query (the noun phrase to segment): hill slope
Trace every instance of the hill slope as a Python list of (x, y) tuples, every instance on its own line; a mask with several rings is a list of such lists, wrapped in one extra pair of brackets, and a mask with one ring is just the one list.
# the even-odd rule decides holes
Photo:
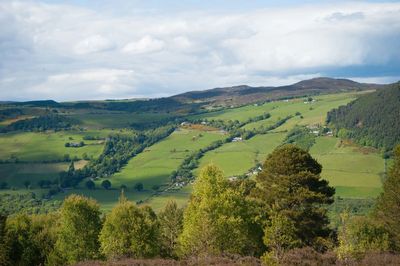
[(245, 85), (230, 87), (210, 89), (210, 90), (188, 92), (171, 97), (184, 102), (210, 102), (215, 104), (228, 105), (236, 105), (262, 101), (287, 97), (292, 97), (325, 93), (343, 92), (347, 91), (377, 89), (384, 87), (386, 85), (359, 83), (351, 80), (343, 79), (337, 79), (321, 77), (302, 81), (291, 85), (275, 87), (268, 86), (266, 87), (252, 87)]
[(347, 105), (340, 107), (329, 112), (327, 118), (329, 123), (332, 123), (341, 136), (351, 138), (363, 145), (368, 145), (378, 147), (382, 147), (390, 151), (396, 143), (400, 143), (400, 82), (389, 87), (361, 97)]

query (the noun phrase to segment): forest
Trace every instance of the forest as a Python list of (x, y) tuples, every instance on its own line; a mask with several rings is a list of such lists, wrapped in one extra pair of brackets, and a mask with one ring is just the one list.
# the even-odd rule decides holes
[(0, 265), (96, 265), (113, 261), (114, 265), (183, 265), (208, 265), (313, 265), (397, 265), (400, 261), (400, 227), (398, 223), (400, 183), (400, 145), (394, 149), (394, 161), (373, 211), (369, 216), (351, 216), (345, 210), (341, 215), (340, 226), (335, 230), (330, 227), (326, 209), (333, 203), (335, 191), (320, 175), (322, 167), (307, 151), (292, 144), (285, 144), (275, 149), (263, 163), (263, 169), (254, 180), (247, 179), (227, 180), (217, 166), (210, 164), (203, 168), (194, 184), (191, 198), (186, 208), (181, 208), (172, 200), (157, 214), (147, 205), (138, 206), (127, 198), (122, 190), (118, 202), (109, 213), (102, 213), (96, 200), (73, 194), (65, 199), (58, 211), (31, 215), (22, 213), (0, 217)]
[(400, 124), (398, 120), (400, 116), (400, 83), (391, 85), (389, 88), (382, 89), (363, 96), (345, 106), (342, 106), (329, 112), (327, 116), (327, 122), (332, 124), (340, 137), (350, 138), (356, 141), (362, 145), (372, 146), (376, 147), (383, 148), (387, 151), (391, 151), (400, 137)]

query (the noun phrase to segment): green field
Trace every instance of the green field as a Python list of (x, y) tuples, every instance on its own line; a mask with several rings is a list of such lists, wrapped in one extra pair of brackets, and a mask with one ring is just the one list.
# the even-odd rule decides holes
[[(23, 161), (43, 161), (62, 160), (65, 154), (69, 154), (70, 158), (77, 157), (81, 159), (86, 152), (88, 157), (97, 157), (101, 154), (103, 147), (103, 143), (98, 141), (84, 141), (83, 138), (84, 135), (94, 135), (105, 136), (109, 133), (104, 131), (92, 132), (61, 131), (63, 132), (47, 132), (35, 133), (31, 132), (23, 133), (18, 133), (2, 134), (0, 140), (0, 159), (3, 160), (11, 159), (13, 157)], [(65, 148), (65, 142), (79, 142), (83, 140), (87, 145), (77, 148)]]
[(336, 195), (348, 198), (359, 198), (376, 197), (381, 191), (382, 182), (381, 177), (384, 171), (384, 160), (380, 154), (372, 152), (366, 154), (359, 150), (356, 146), (344, 147), (338, 145), (340, 141), (336, 138), (330, 137), (320, 137), (316, 139), (316, 144), (311, 148), (310, 152), (319, 162), (323, 166), (322, 177), (328, 180), (332, 186), (336, 187)]
[(315, 102), (304, 104), (304, 98), (299, 98), (288, 100), (275, 101), (255, 106), (256, 105), (249, 105), (237, 108), (233, 108), (219, 111), (201, 114), (202, 115), (190, 116), (194, 119), (200, 119), (231, 120), (245, 121), (253, 117), (263, 114), (267, 112), (271, 114), (271, 118), (269, 119), (256, 122), (245, 125), (244, 128), (249, 129), (257, 128), (262, 125), (269, 125), (274, 122), (289, 115), (293, 115), (297, 112), (300, 112), (304, 118), (298, 121), (301, 124), (325, 123), (326, 113), (333, 108), (346, 104), (356, 98), (357, 93), (340, 93), (338, 94), (333, 94), (314, 96)]
[(189, 155), (190, 153), (208, 145), (212, 142), (224, 138), (224, 135), (217, 132), (207, 132), (195, 130), (180, 129), (158, 143), (148, 148), (143, 152), (129, 161), (129, 162), (120, 172), (116, 174), (110, 179), (115, 186), (119, 186), (123, 184), (129, 187), (133, 187), (135, 183), (139, 182), (143, 183), (145, 189), (151, 189), (153, 185), (163, 185), (169, 182), (169, 177), (172, 171), (176, 170), (185, 157)]
[(224, 171), (225, 176), (231, 176), (244, 174), (258, 162), (263, 162), (269, 153), (283, 141), (285, 134), (283, 133), (269, 133), (271, 134), (258, 135), (248, 140), (228, 143), (214, 150), (207, 153), (200, 161), (200, 168), (210, 163), (217, 165)]
[(12, 163), (8, 164), (0, 164), (0, 182), (7, 182), (10, 187), (20, 188), (24, 186), (24, 182), (28, 180), (31, 182), (31, 188), (37, 188), (37, 182), (40, 180), (48, 180), (53, 181), (59, 177), (59, 172), (64, 171), (68, 169), (69, 163), (32, 163), (28, 164), (20, 163), (17, 164)]
[[(62, 200), (66, 197), (71, 194), (76, 194), (81, 195), (92, 198), (98, 201), (103, 211), (110, 211), (117, 202), (122, 192), (118, 189), (113, 189), (107, 190), (103, 189), (87, 190), (89, 189), (77, 188), (79, 189), (68, 190), (64, 193), (57, 194), (54, 198), (56, 200)], [(144, 200), (149, 197), (151, 193), (147, 191), (142, 192), (130, 191), (125, 191), (124, 193), (127, 198), (131, 201), (136, 202)]]

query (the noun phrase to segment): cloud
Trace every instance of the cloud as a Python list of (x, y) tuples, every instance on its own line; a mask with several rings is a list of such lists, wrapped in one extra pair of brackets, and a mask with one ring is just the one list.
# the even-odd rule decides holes
[(0, 100), (15, 100), (49, 98), (59, 100), (165, 96), (185, 91), (242, 84), (257, 85), (280, 85), (315, 76), (330, 75), (341, 77), (357, 77), (364, 80), (391, 80), (400, 76), (400, 3), (340, 2), (334, 5), (322, 4), (256, 8), (240, 12), (236, 9), (228, 11), (171, 11), (170, 13), (136, 9), (132, 13), (116, 8), (110, 13), (106, 9), (60, 4), (46, 4), (35, 1), (2, 1), (0, 7)]
[(161, 50), (165, 46), (164, 42), (158, 39), (155, 39), (150, 36), (145, 36), (138, 41), (136, 42), (130, 42), (123, 47), (122, 51), (126, 53), (137, 54), (142, 54), (156, 52)]
[(92, 35), (94, 36), (90, 36), (79, 42), (75, 45), (74, 50), (77, 54), (85, 54), (103, 51), (110, 49), (113, 47), (113, 43), (109, 40), (105, 38), (100, 35)]

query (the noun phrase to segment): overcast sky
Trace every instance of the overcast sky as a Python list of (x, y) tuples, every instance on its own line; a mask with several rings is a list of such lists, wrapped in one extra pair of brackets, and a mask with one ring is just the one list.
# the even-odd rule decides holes
[(100, 99), (167, 96), (186, 91), (244, 84), (255, 86), (264, 85), (283, 85), (318, 76), (342, 77), (368, 82), (389, 83), (400, 79), (400, 4), (395, 1), (311, 1), (205, 0), (189, 1), (181, 0), (103, 1), (99, 0), (65, 1), (56, 0), (36, 1), (22, 1), (0, 0), (0, 100), (18, 100), (51, 99), (59, 100)]

